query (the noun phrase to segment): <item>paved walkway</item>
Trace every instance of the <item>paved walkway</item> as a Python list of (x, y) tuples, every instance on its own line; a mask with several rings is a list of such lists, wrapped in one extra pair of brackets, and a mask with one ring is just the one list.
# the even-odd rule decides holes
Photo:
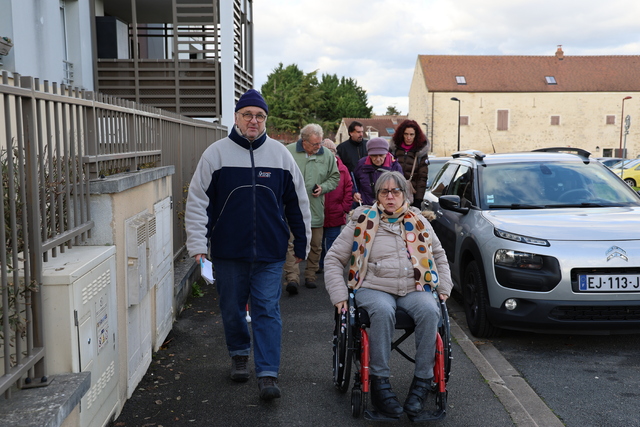
[[(283, 324), (283, 349), (280, 381), (283, 397), (267, 403), (260, 401), (255, 377), (243, 384), (234, 383), (229, 377), (230, 362), (226, 351), (215, 289), (210, 285), (203, 286), (204, 297), (189, 299), (162, 348), (155, 354), (147, 374), (112, 425), (120, 427), (125, 426), (350, 426), (370, 425), (366, 420), (352, 418), (350, 412), (350, 392), (341, 395), (332, 384), (332, 352), (333, 310), (321, 279), (318, 289), (301, 288), (298, 296), (290, 297), (284, 292), (281, 301)], [(453, 359), (449, 390), (447, 417), (436, 425), (443, 426), (552, 426), (561, 424), (536, 395), (490, 344), (476, 346), (460, 326), (464, 323), (464, 314), (452, 300), (449, 305), (453, 332)], [(392, 384), (402, 401), (407, 393), (412, 377), (412, 365), (394, 352), (392, 359)], [(415, 425), (404, 416), (396, 425)], [(410, 340), (404, 346), (411, 349)]]

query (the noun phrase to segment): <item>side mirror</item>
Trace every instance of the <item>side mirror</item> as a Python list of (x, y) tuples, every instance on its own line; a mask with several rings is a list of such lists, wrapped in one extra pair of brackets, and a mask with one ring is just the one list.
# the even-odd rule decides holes
[(459, 195), (446, 195), (439, 198), (439, 203), (442, 208), (448, 210), (464, 214), (468, 213), (470, 209), (467, 207), (461, 207), (461, 201)]

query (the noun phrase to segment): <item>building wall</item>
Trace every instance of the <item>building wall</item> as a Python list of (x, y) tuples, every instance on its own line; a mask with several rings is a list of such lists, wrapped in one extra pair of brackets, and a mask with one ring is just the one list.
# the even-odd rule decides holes
[[(543, 147), (562, 146), (584, 148), (595, 157), (603, 156), (604, 150), (620, 148), (622, 98), (629, 95), (634, 98), (625, 101), (625, 116), (631, 115), (631, 125), (626, 139), (627, 157), (634, 158), (640, 155), (640, 123), (634, 123), (634, 113), (637, 117), (640, 93), (599, 93), (583, 92), (561, 93), (493, 93), (429, 92), (426, 88), (420, 67), (416, 67), (409, 97), (409, 117), (421, 123), (431, 123), (429, 131), (433, 154), (437, 156), (449, 156), (457, 150), (458, 112), (458, 103), (450, 99), (455, 97), (461, 100), (460, 116), (468, 116), (468, 125), (460, 125), (460, 150), (474, 149), (491, 153), (530, 150)], [(497, 110), (508, 110), (508, 131), (497, 130)], [(606, 115), (615, 115), (615, 124), (606, 124)], [(551, 125), (551, 116), (560, 116), (559, 125)], [(621, 141), (624, 147), (624, 135)]]
[(419, 123), (427, 123), (429, 128), (427, 129), (423, 128), (429, 140), (431, 140), (431, 131), (433, 127), (429, 108), (432, 104), (431, 100), (432, 94), (429, 93), (425, 82), (423, 71), (418, 58), (414, 72), (410, 87), (409, 96), (409, 119), (412, 119)]
[(23, 75), (38, 77), (41, 81), (45, 81), (65, 83), (64, 60), (73, 63), (73, 86), (93, 91), (92, 54), (90, 31), (91, 20), (89, 0), (64, 1), (64, 26), (63, 15), (59, 1), (16, 0), (6, 0), (11, 6), (4, 9), (0, 20), (1, 36), (11, 37), (14, 46), (8, 56), (2, 57), (3, 64), (0, 68)]

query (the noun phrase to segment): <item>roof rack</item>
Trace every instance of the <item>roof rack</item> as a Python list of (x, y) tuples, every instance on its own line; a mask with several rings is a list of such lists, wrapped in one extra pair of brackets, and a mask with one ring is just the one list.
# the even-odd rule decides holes
[(452, 154), (453, 159), (454, 158), (465, 157), (471, 157), (476, 159), (477, 160), (482, 160), (482, 159), (487, 156), (482, 152), (478, 150), (467, 150), (463, 151), (459, 151)]
[(591, 153), (583, 149), (570, 147), (549, 147), (547, 148), (543, 148), (532, 150), (534, 152), (548, 152), (563, 153), (576, 154), (580, 156), (586, 158), (590, 158)]

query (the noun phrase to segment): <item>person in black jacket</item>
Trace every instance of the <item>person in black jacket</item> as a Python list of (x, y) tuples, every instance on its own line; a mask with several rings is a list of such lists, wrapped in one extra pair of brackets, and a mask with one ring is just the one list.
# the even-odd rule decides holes
[(337, 154), (348, 169), (350, 173), (355, 171), (359, 160), (367, 155), (367, 147), (366, 149), (367, 140), (363, 139), (364, 133), (362, 122), (352, 121), (348, 128), (348, 130), (350, 137), (348, 140), (344, 141), (337, 146)]
[(410, 180), (415, 191), (411, 205), (420, 208), (426, 189), (426, 184), (428, 176), (428, 153), (430, 149), (429, 141), (417, 122), (413, 120), (404, 120), (398, 127), (392, 137), (392, 142), (390, 145), (390, 151), (395, 157), (401, 165), (406, 179)]
[[(189, 255), (201, 264), (209, 254), (213, 263), (226, 344), (231, 361), (231, 380), (245, 383), (250, 377), (249, 358), (253, 344), (254, 365), (261, 399), (270, 400), (281, 397), (281, 391), (278, 385), (282, 336), (282, 323), (279, 303), (282, 291), (281, 276), (288, 248), (290, 234), (294, 235), (293, 250), (298, 263), (306, 258), (310, 248), (311, 232), (311, 216), (308, 197), (303, 176), (292, 155), (281, 143), (267, 136), (266, 129), (268, 106), (259, 91), (250, 88), (239, 100), (235, 108), (235, 123), (227, 137), (213, 143), (203, 152), (190, 183), (185, 214), (186, 244)], [(250, 302), (252, 335), (246, 320), (246, 305)]]

